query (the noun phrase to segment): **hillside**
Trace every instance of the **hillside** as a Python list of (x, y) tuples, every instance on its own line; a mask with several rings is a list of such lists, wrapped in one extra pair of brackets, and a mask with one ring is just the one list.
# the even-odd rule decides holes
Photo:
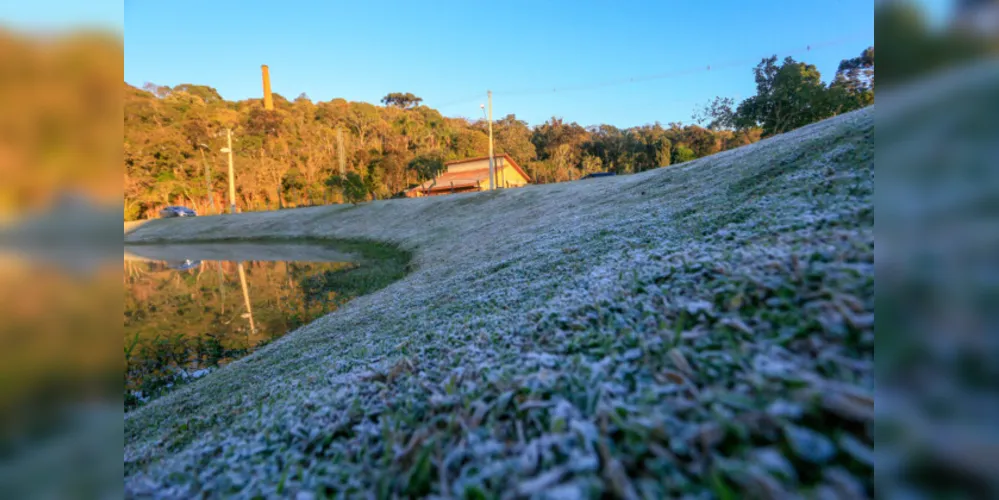
[[(422, 181), (412, 161), (458, 160), (487, 154), (489, 146), (487, 122), (447, 117), (427, 106), (382, 106), (340, 99), (314, 102), (304, 95), (291, 101), (274, 94), (275, 110), (264, 110), (260, 98), (226, 102), (211, 86), (184, 84), (171, 87), (149, 85), (146, 91), (124, 84), (124, 191), (126, 220), (154, 218), (163, 205), (180, 204), (196, 208), (201, 214), (218, 213), (227, 207), (226, 158), (217, 152), (227, 145), (227, 129), (232, 129), (235, 168), (238, 178), (237, 204), (254, 211), (323, 204), (328, 200), (341, 200), (342, 192), (329, 186), (341, 169), (365, 178), (369, 199), (386, 199)], [(587, 127), (555, 118), (533, 127), (512, 114), (495, 119), (495, 152), (509, 154), (538, 183), (563, 182), (596, 171), (631, 173), (686, 161), (757, 141), (763, 132), (752, 124), (738, 130), (712, 130), (695, 125), (657, 124), (620, 129), (604, 124)]]
[(423, 495), (482, 498), (510, 490), (525, 496), (545, 491), (567, 498), (605, 493), (628, 498), (714, 494), (723, 498), (744, 487), (778, 498), (782, 491), (827, 488), (873, 492), (873, 312), (874, 308), (873, 153), (874, 108), (869, 107), (746, 146), (680, 165), (631, 175), (486, 193), (179, 220), (155, 220), (131, 229), (125, 242), (274, 238), (363, 238), (391, 242), (414, 253), (415, 270), (405, 278), (308, 325), (238, 362), (125, 416), (124, 462), (126, 496), (291, 495), (302, 490), (322, 494)]

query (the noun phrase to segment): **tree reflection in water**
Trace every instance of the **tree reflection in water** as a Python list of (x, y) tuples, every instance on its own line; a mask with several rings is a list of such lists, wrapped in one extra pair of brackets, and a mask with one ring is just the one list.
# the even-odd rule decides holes
[(272, 261), (250, 262), (213, 261), (145, 262), (126, 260), (124, 264), (125, 410), (130, 409), (160, 395), (172, 387), (232, 361), (328, 312), (356, 295), (350, 275), (357, 265), (349, 262), (290, 262)]

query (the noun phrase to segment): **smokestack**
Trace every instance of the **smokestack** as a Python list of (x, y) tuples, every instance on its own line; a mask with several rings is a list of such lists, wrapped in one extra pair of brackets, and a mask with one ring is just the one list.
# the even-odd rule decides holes
[(265, 110), (273, 110), (273, 101), (271, 92), (271, 88), (269, 74), (269, 69), (267, 65), (262, 65), (263, 92), (264, 106)]

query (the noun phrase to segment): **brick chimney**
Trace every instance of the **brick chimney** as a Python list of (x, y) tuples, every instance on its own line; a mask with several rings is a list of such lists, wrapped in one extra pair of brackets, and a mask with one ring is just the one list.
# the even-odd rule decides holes
[(274, 110), (269, 74), (269, 69), (267, 65), (261, 65), (262, 73), (264, 106), (265, 110)]

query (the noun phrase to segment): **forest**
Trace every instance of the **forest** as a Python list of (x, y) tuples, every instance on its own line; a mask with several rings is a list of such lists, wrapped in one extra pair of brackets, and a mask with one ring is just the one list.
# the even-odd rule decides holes
[[(240, 210), (249, 211), (390, 198), (435, 175), (446, 161), (488, 154), (488, 123), (444, 116), (411, 93), (394, 92), (382, 99), (383, 106), (339, 99), (316, 103), (303, 93), (293, 100), (274, 93), (274, 110), (265, 110), (261, 98), (227, 101), (213, 87), (185, 83), (171, 87), (147, 83), (141, 89), (124, 83), (124, 218), (134, 220), (155, 217), (161, 207), (173, 204), (188, 205), (203, 214), (220, 213), (227, 205), (227, 158), (219, 151), (227, 145), (227, 130), (231, 130), (236, 180), (236, 203)], [(740, 146), (873, 103), (874, 51), (871, 47), (855, 58), (843, 60), (834, 78), (826, 85), (815, 66), (792, 59), (765, 58), (752, 70), (758, 93), (739, 103), (720, 96), (694, 112), (692, 124), (657, 123), (622, 129), (608, 124), (585, 126), (554, 117), (534, 127), (510, 114), (493, 121), (495, 154), (507, 153), (524, 167), (535, 183), (565, 182), (596, 172), (634, 173), (684, 162)]]

